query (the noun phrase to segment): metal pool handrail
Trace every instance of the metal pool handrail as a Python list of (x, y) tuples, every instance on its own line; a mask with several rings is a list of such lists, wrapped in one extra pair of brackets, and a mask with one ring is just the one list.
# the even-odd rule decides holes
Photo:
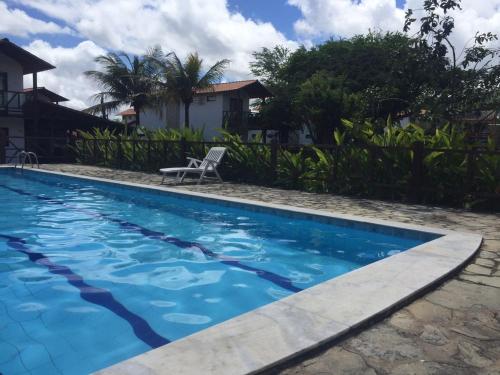
[(22, 157), (21, 165), (21, 169), (24, 169), (24, 165), (26, 164), (26, 160), (28, 157), (29, 163), (30, 163), (32, 168), (34, 168), (34, 165), (32, 157), (33, 157), (38, 169), (40, 168), (39, 163), (38, 157), (37, 157), (36, 153), (32, 152), (28, 152), (24, 150), (18, 154), (18, 158), (15, 165), (16, 169), (18, 163), (21, 159)]

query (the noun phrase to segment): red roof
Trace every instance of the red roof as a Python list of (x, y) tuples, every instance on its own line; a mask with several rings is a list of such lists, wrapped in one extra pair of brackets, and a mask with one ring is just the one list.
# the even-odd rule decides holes
[[(210, 88), (200, 89), (196, 90), (196, 94), (201, 95), (206, 94), (227, 92), (241, 90), (245, 90), (250, 98), (257, 98), (268, 97), (273, 96), (271, 92), (266, 89), (258, 80), (245, 80), (239, 81), (215, 84)], [(123, 116), (128, 116), (135, 115), (135, 112), (133, 108), (128, 109), (123, 111), (117, 114)]]
[(243, 81), (240, 81), (223, 83), (215, 84), (210, 88), (200, 89), (196, 90), (196, 93), (200, 94), (205, 93), (218, 92), (222, 92), (233, 91), (241, 89), (247, 86), (256, 82), (258, 81), (256, 80), (247, 80)]
[(239, 90), (243, 89), (248, 92), (248, 93), (251, 98), (266, 97), (273, 96), (258, 80), (245, 80), (239, 81), (215, 84), (211, 88), (200, 89), (196, 90), (196, 94), (205, 94), (226, 92)]
[(118, 115), (123, 116), (131, 116), (136, 114), (133, 108), (128, 108), (130, 109), (127, 109), (119, 113), (118, 114)]

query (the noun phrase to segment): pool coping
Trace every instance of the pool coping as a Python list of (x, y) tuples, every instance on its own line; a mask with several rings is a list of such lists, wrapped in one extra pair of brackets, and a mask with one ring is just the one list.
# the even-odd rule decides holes
[[(162, 374), (166, 373), (185, 374), (250, 374), (264, 371), (348, 333), (389, 311), (408, 302), (458, 269), (475, 254), (482, 242), (482, 236), (478, 234), (446, 230), (418, 225), (334, 213), (323, 211), (195, 192), (160, 186), (155, 186), (39, 169), (28, 169), (32, 171), (161, 192), (183, 197), (188, 197), (240, 206), (260, 207), (262, 210), (304, 215), (335, 220), (346, 220), (352, 222), (436, 234), (443, 236), (406, 251), (375, 262), (272, 303), (243, 314), (171, 343), (116, 364), (95, 373), (100, 375), (123, 374)], [(349, 302), (332, 305), (334, 301)]]

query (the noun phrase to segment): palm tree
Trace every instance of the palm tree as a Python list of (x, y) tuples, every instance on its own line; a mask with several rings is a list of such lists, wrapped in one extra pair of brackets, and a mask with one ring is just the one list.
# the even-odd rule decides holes
[(95, 61), (102, 66), (102, 71), (86, 71), (85, 75), (95, 80), (98, 84), (102, 91), (96, 94), (92, 97), (93, 101), (99, 103), (87, 109), (87, 112), (94, 114), (105, 114), (110, 111), (116, 110), (123, 105), (129, 105), (134, 109), (136, 118), (136, 126), (140, 125), (140, 113), (144, 106), (149, 103), (156, 83), (156, 68), (151, 62), (150, 56), (159, 56), (160, 50), (156, 48), (150, 51), (147, 56), (140, 57), (136, 55), (132, 57), (124, 53), (109, 53), (105, 55), (98, 56)]
[(218, 61), (203, 74), (202, 67), (203, 61), (196, 52), (188, 55), (184, 63), (180, 60), (176, 54), (172, 52), (166, 55), (158, 56), (150, 56), (151, 60), (155, 62), (162, 74), (160, 94), (162, 98), (178, 100), (182, 101), (184, 105), (185, 121), (185, 127), (189, 128), (190, 123), (189, 118), (189, 110), (195, 94), (197, 90), (204, 89), (210, 89), (215, 83), (219, 83), (230, 60), (225, 59)]

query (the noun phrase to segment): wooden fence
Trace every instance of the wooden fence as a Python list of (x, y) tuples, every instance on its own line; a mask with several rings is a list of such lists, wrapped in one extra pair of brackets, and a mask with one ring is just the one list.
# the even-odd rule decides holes
[(228, 151), (220, 170), (224, 179), (255, 184), (319, 192), (326, 192), (377, 198), (461, 206), (469, 204), (492, 207), (500, 207), (500, 151), (489, 151), (480, 148), (460, 149), (445, 149), (427, 148), (421, 143), (416, 143), (409, 147), (378, 146), (357, 144), (308, 146), (253, 143), (203, 142), (139, 139), (75, 139), (26, 138), (27, 149), (40, 153), (41, 162), (73, 162), (131, 170), (154, 172), (163, 167), (184, 166), (188, 156), (202, 158), (211, 146), (226, 146)]

